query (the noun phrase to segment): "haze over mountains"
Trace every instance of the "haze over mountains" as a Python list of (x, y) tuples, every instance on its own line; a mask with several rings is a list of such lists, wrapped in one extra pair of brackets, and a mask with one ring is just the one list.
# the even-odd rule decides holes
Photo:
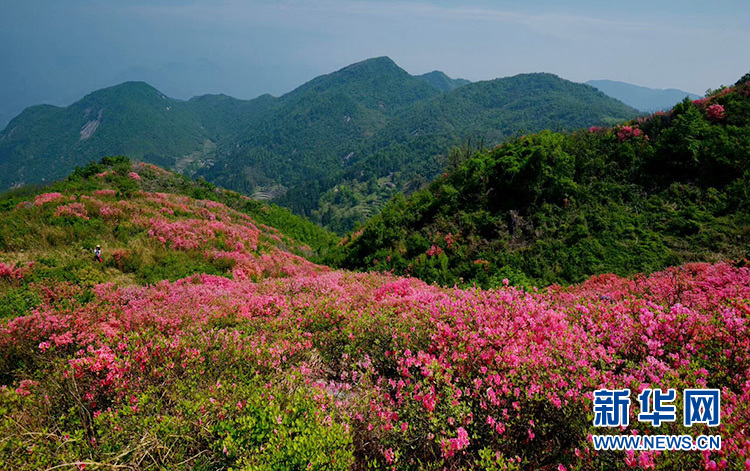
[(271, 199), (342, 233), (374, 213), (394, 192), (417, 189), (444, 170), (449, 149), (469, 139), (476, 145), (492, 146), (515, 134), (550, 129), (571, 129), (618, 122), (636, 115), (637, 111), (586, 85), (573, 83), (550, 74), (527, 74), (476, 83), (450, 78), (438, 71), (413, 77), (386, 57), (369, 59), (315, 79), (280, 97), (264, 95), (252, 100), (239, 100), (223, 95), (207, 95), (184, 101), (172, 99), (144, 82), (130, 82), (94, 92), (66, 108), (44, 105), (31, 107), (12, 120), (0, 136), (0, 189), (62, 178), (75, 167), (108, 155), (121, 154), (178, 170), (263, 199)]
[(585, 83), (598, 89), (608, 95), (619, 100), (628, 105), (641, 111), (650, 112), (669, 109), (676, 104), (688, 97), (693, 101), (702, 97), (700, 95), (672, 88), (668, 89), (657, 89), (640, 86), (618, 81), (608, 80), (590, 80)]

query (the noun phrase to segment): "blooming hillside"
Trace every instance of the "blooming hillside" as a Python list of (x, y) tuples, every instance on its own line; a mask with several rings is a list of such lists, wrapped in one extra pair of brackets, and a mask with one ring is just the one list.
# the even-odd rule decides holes
[[(0, 332), (0, 437), (0, 462), (8, 469), (110, 469), (341, 469), (375, 467), (394, 469), (604, 469), (635, 467), (666, 469), (744, 469), (750, 446), (746, 436), (750, 418), (750, 269), (725, 264), (694, 264), (632, 279), (604, 275), (572, 287), (526, 292), (511, 286), (489, 291), (438, 288), (413, 279), (385, 275), (326, 271), (287, 255), (272, 264), (290, 276), (254, 280), (238, 273), (263, 261), (245, 254), (268, 235), (254, 229), (243, 235), (225, 235), (224, 248), (205, 252), (209, 259), (219, 252), (237, 254), (234, 278), (203, 274), (147, 286), (118, 286), (113, 282), (96, 284), (87, 297), (81, 285), (63, 282), (41, 288), (41, 302), (28, 315), (5, 321)], [(609, 453), (591, 451), (592, 392), (599, 387), (630, 387), (634, 394), (645, 388), (720, 388), (722, 392), (721, 452)], [(228, 224), (224, 208), (198, 208), (188, 223), (169, 223), (145, 210), (138, 216), (156, 244), (202, 245), (212, 238), (210, 226)], [(709, 433), (703, 425), (687, 428), (672, 422), (657, 430), (632, 419), (628, 433)], [(180, 203), (164, 196), (142, 195), (137, 207), (178, 211)], [(46, 204), (71, 205), (65, 197), (45, 196)], [(89, 215), (93, 202), (83, 202)]]
[[(115, 158), (80, 170), (74, 176), (43, 193), (8, 194), (0, 203), (4, 209), (0, 221), (0, 261), (5, 279), (15, 282), (0, 288), (0, 297), (6, 301), (0, 311), (5, 316), (22, 313), (29, 299), (40, 294), (33, 286), (66, 282), (91, 286), (96, 283), (115, 280), (119, 284), (142, 284), (180, 278), (196, 273), (209, 273), (239, 279), (284, 276), (328, 269), (308, 262), (336, 239), (324, 231), (280, 208), (263, 205), (232, 192), (188, 183), (174, 174), (148, 164), (132, 164), (126, 159)], [(93, 250), (97, 244), (103, 247), (102, 263), (95, 262)], [(281, 231), (264, 223), (281, 226)]]

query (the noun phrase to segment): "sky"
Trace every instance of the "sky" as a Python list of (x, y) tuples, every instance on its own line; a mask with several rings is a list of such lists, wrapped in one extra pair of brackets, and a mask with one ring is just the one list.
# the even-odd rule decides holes
[(145, 80), (176, 99), (207, 93), (221, 93), (248, 99), (264, 93), (280, 95), (317, 76), (371, 57), (388, 56), (411, 74), (437, 70), (475, 82), (527, 72), (550, 72), (577, 82), (598, 79), (617, 80), (655, 88), (676, 88), (702, 95), (708, 89), (731, 84), (750, 70), (750, 3), (746, 0), (663, 0), (615, 2), (597, 0), (551, 1), (427, 0), (421, 1), (265, 0), (0, 0), (0, 127), (26, 106), (41, 103), (66, 105), (99, 88), (130, 80)]

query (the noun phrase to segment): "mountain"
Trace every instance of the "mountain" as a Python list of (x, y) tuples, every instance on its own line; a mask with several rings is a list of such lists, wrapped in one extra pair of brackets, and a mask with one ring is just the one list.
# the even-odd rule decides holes
[[(668, 113), (661, 112), (608, 128), (595, 127), (571, 133), (555, 133), (550, 131), (518, 137), (489, 151), (457, 156), (452, 169), (410, 197), (396, 196), (357, 233), (349, 237), (334, 263), (344, 267), (407, 274), (445, 285), (476, 283), (486, 287), (500, 286), (504, 278), (523, 285), (578, 282), (594, 274), (611, 272), (623, 275), (654, 271), (679, 263), (750, 258), (750, 168), (746, 159), (750, 143), (750, 82), (742, 82), (695, 102), (686, 99)], [(468, 85), (456, 91), (471, 90)]]
[(230, 130), (267, 108), (273, 100), (266, 97), (245, 101), (219, 95), (198, 97), (188, 101), (171, 99), (144, 82), (128, 82), (92, 93), (68, 107), (57, 107), (44, 105), (27, 108), (22, 114), (12, 120), (0, 136), (0, 189), (24, 184), (50, 181), (64, 177), (74, 168), (107, 155), (126, 155), (155, 164), (186, 170), (198, 157), (208, 158), (215, 147), (215, 142), (230, 134)]
[(670, 109), (676, 104), (688, 97), (692, 100), (702, 98), (699, 95), (692, 93), (676, 89), (656, 89), (639, 86), (623, 82), (608, 80), (589, 80), (586, 84), (593, 86), (609, 96), (619, 100), (632, 107), (645, 112), (651, 112)]
[[(587, 86), (568, 81), (551, 74), (537, 73), (473, 83), (416, 103), (403, 111), (357, 149), (351, 149), (355, 158), (347, 160), (340, 177), (327, 183), (330, 188), (321, 195), (317, 210), (312, 211), (313, 220), (342, 232), (353, 228), (355, 223), (377, 213), (388, 198), (400, 191), (411, 191), (426, 184), (443, 171), (450, 161), (449, 149), (459, 144), (490, 147), (500, 143), (512, 135), (546, 129), (572, 130), (593, 124), (610, 124), (635, 115), (634, 110)], [(278, 201), (306, 215), (305, 208), (295, 207), (295, 201), (305, 200), (292, 190)], [(313, 190), (306, 186), (302, 191), (309, 195)]]
[(459, 78), (454, 80), (441, 71), (436, 70), (431, 72), (417, 76), (417, 78), (425, 81), (441, 91), (449, 91), (461, 86), (471, 83), (469, 80)]
[(531, 74), (463, 85), (444, 92), (447, 76), (436, 86), (434, 72), (431, 80), (410, 75), (386, 56), (363, 61), (314, 79), (279, 98), (265, 95), (252, 100), (239, 100), (223, 95), (208, 95), (184, 101), (172, 99), (143, 82), (128, 82), (92, 93), (69, 107), (38, 106), (26, 109), (0, 133), (0, 189), (62, 178), (75, 167), (108, 155), (123, 155), (173, 169), (263, 199), (270, 199), (339, 232), (345, 232), (372, 215), (397, 191), (413, 191), (440, 173), (447, 164), (450, 149), (470, 139), (476, 145), (494, 146), (515, 133), (539, 131), (546, 128), (573, 129), (610, 123), (636, 116), (637, 112), (586, 85), (574, 84), (550, 74)]

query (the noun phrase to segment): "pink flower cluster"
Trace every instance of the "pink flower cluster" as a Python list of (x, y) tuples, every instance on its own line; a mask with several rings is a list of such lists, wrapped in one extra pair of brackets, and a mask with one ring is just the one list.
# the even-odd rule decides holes
[(713, 122), (717, 122), (723, 120), (725, 116), (725, 110), (723, 106), (719, 104), (712, 104), (706, 108), (706, 115), (709, 120)]
[(32, 389), (39, 384), (38, 381), (31, 380), (25, 379), (20, 382), (19, 387), (14, 391), (20, 396), (28, 396), (32, 394)]
[(455, 242), (455, 237), (452, 233), (448, 233), (445, 237), (445, 242), (448, 249), (452, 249)]
[(102, 204), (99, 208), (99, 213), (102, 218), (106, 220), (111, 219), (115, 219), (119, 218), (123, 216), (123, 212), (118, 208), (110, 205)]
[(467, 448), (470, 442), (467, 431), (462, 427), (457, 428), (457, 437), (441, 441), (442, 455), (445, 458), (449, 458), (454, 456), (459, 451)]
[(0, 262), (0, 279), (13, 280), (20, 280), (24, 278), (30, 271), (33, 267), (33, 262), (29, 263), (26, 267), (17, 267), (15, 263), (8, 264)]
[(58, 192), (54, 192), (52, 193), (44, 193), (36, 196), (34, 203), (37, 206), (41, 206), (47, 203), (57, 201), (64, 198), (64, 195)]
[(139, 174), (135, 172), (130, 172), (128, 176), (133, 180), (137, 181), (141, 180), (141, 178)]
[(89, 219), (88, 213), (84, 204), (79, 202), (71, 203), (57, 207), (55, 214), (56, 217), (67, 216), (76, 217), (87, 220)]
[(644, 134), (641, 129), (637, 127), (624, 125), (626, 126), (618, 126), (616, 129), (616, 135), (619, 142), (623, 142), (630, 139), (636, 138)]
[(437, 256), (443, 253), (444, 252), (442, 248), (441, 247), (434, 244), (426, 251), (426, 255), (429, 257)]

